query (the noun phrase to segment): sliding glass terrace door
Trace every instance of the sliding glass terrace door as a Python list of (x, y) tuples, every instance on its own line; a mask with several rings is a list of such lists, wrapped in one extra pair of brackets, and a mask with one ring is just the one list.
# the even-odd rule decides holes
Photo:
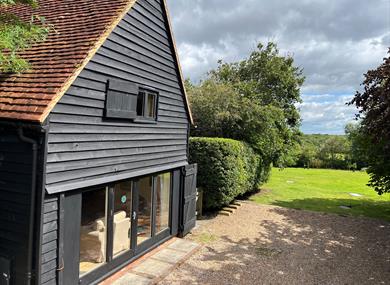
[(170, 236), (170, 219), (172, 179), (171, 173), (164, 173), (121, 182), (95, 189), (82, 192), (78, 194), (81, 199), (79, 238), (79, 274), (82, 284), (87, 284), (92, 280), (130, 259), (136, 255), (143, 252), (163, 239)]
[(146, 177), (139, 179), (136, 183), (134, 199), (135, 199), (135, 207), (137, 210), (137, 216), (135, 220), (136, 228), (136, 250), (137, 252), (145, 250), (153, 244), (170, 235), (170, 216), (171, 194), (171, 174), (167, 173), (158, 175)]

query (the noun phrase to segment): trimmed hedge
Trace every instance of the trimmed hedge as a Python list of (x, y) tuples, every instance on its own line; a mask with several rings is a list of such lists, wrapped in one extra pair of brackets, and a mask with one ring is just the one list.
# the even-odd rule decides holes
[(208, 210), (217, 209), (227, 205), (239, 196), (259, 188), (260, 184), (268, 178), (269, 168), (262, 167), (262, 161), (259, 155), (256, 154), (250, 146), (243, 142), (228, 139), (218, 138), (197, 138), (190, 138), (190, 163), (198, 163), (198, 187), (203, 190), (203, 209)]

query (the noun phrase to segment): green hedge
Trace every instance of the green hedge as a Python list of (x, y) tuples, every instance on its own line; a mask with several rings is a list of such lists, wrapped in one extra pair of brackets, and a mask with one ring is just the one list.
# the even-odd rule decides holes
[(262, 167), (262, 159), (253, 150), (250, 146), (243, 142), (228, 139), (216, 138), (197, 138), (190, 138), (190, 163), (198, 163), (198, 187), (204, 191), (203, 200), (203, 206), (205, 210), (217, 209), (227, 205), (239, 196), (256, 189), (268, 178), (269, 168)]

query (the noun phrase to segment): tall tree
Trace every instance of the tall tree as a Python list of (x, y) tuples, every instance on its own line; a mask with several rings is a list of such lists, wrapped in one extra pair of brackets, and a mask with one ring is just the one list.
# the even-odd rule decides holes
[(262, 156), (264, 163), (268, 164), (272, 162), (280, 167), (291, 163), (292, 158), (289, 152), (297, 147), (297, 140), (300, 134), (299, 128), (300, 122), (299, 112), (295, 106), (300, 100), (300, 88), (304, 80), (301, 70), (294, 66), (294, 62), (291, 56), (284, 57), (279, 54), (276, 44), (270, 43), (265, 47), (259, 43), (257, 50), (252, 52), (248, 59), (234, 63), (219, 63), (219, 67), (209, 73), (208, 79), (197, 86), (187, 83), (195, 121), (197, 128), (192, 130), (192, 136), (209, 136), (230, 138), (247, 142)]
[(38, 7), (38, 0), (0, 0), (0, 12), (1, 10), (0, 19), (0, 73), (20, 72), (29, 68), (29, 64), (27, 60), (19, 56), (17, 53), (29, 47), (35, 43), (45, 39), (50, 30), (50, 26), (45, 24), (44, 18), (34, 15), (29, 21), (25, 21), (18, 17), (7, 9), (10, 6), (19, 4), (22, 5), (28, 5), (34, 8)]
[(367, 146), (370, 144), (366, 137), (362, 135), (360, 123), (356, 124), (350, 123), (345, 126), (345, 132), (350, 145), (349, 155), (351, 160), (351, 163), (356, 165), (356, 168), (359, 169), (366, 168), (368, 159), (367, 154)]
[(280, 108), (283, 112), (289, 126), (294, 128), (300, 124), (300, 116), (296, 104), (301, 102), (300, 93), (300, 89), (304, 82), (303, 70), (295, 66), (293, 57), (280, 55), (277, 45), (270, 41), (266, 46), (260, 43), (247, 59), (233, 63), (225, 63), (220, 60), (218, 69), (211, 72), (211, 76), (218, 81), (231, 84), (239, 93), (262, 106), (266, 106), (271, 105)]
[(390, 50), (389, 48), (388, 56), (378, 68), (368, 71), (365, 75), (365, 79), (363, 83), (364, 88), (364, 92), (357, 92), (350, 104), (355, 104), (359, 110), (358, 119), (361, 119), (361, 123), (360, 134), (367, 140), (366, 151), (369, 166), (368, 171), (370, 175), (370, 181), (369, 185), (373, 187), (380, 194), (390, 192), (390, 101)]
[(348, 161), (349, 147), (348, 140), (343, 136), (332, 136), (326, 140), (321, 147), (318, 154), (318, 158), (322, 160), (325, 164), (325, 168), (339, 169), (339, 168), (343, 169), (347, 168)]
[(221, 83), (210, 79), (203, 82), (198, 86), (187, 86), (196, 127), (192, 129), (191, 136), (219, 137), (235, 139), (249, 143), (262, 157), (266, 162), (272, 162), (282, 158), (284, 154), (288, 154), (286, 147), (286, 142), (293, 141), (292, 134), (289, 128), (285, 123), (285, 118), (281, 109), (273, 106), (262, 106), (255, 103), (251, 100), (241, 95), (228, 84)]

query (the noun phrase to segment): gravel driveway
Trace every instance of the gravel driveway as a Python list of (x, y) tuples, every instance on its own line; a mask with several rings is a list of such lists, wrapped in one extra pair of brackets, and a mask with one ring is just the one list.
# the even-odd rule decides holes
[(170, 274), (161, 284), (278, 284), (390, 284), (390, 223), (372, 219), (343, 217), (337, 215), (317, 213), (255, 204), (250, 202), (245, 202), (243, 206), (231, 217), (219, 216), (201, 222), (197, 229), (187, 238), (204, 243), (204, 247), (185, 263)]

